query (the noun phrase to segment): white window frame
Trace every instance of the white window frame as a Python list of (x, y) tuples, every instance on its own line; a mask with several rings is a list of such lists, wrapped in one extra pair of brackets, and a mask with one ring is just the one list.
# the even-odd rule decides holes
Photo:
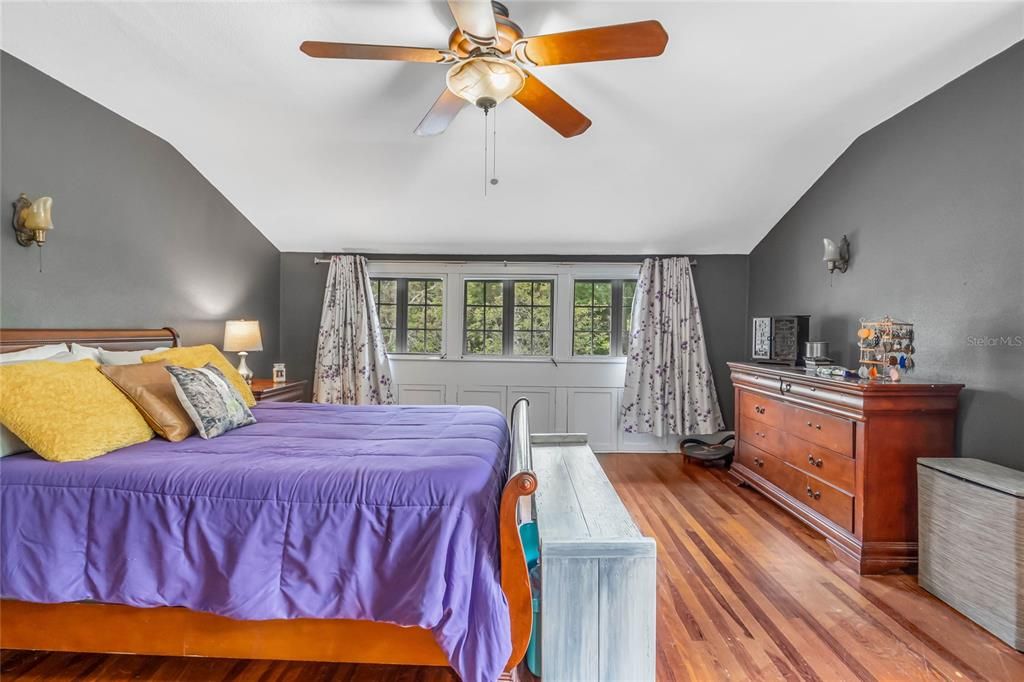
[[(413, 354), (390, 354), (393, 359), (403, 361), (485, 363), (582, 364), (625, 364), (625, 356), (575, 356), (572, 352), (574, 293), (575, 280), (636, 279), (641, 263), (533, 262), (468, 261), (377, 261), (369, 260), (370, 277), (380, 277), (441, 279), (444, 293), (444, 323), (442, 331), (442, 353), (437, 355)], [(467, 355), (463, 354), (465, 280), (489, 280), (521, 279), (549, 279), (554, 281), (552, 308), (552, 338), (553, 354), (549, 356)]]

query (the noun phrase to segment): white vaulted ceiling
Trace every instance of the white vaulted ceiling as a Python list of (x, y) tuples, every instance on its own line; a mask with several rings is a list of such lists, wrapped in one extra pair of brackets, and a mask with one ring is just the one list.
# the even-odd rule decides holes
[(528, 35), (646, 19), (660, 19), (670, 37), (664, 57), (536, 69), (541, 78), (594, 121), (590, 131), (565, 141), (512, 100), (500, 106), (498, 121), (498, 186), (483, 198), (483, 116), (467, 107), (443, 136), (422, 139), (411, 132), (444, 86), (444, 65), (310, 59), (297, 49), (303, 39), (443, 47), (453, 24), (445, 3), (387, 2), (5, 2), (3, 6), (3, 49), (172, 143), (281, 250), (425, 253), (747, 253), (858, 135), (1024, 37), (1024, 6), (1018, 3), (550, 2), (507, 0), (512, 16)]

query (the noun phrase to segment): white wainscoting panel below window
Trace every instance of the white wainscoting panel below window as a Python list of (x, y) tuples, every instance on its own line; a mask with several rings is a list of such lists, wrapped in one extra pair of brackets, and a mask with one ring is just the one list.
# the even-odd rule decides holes
[(446, 385), (429, 385), (403, 384), (398, 386), (398, 402), (402, 405), (441, 405), (446, 404)]

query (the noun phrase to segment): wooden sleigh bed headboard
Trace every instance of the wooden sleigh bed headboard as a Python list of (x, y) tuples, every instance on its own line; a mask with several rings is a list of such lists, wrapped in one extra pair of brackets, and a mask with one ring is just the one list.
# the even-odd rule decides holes
[(154, 348), (181, 345), (178, 333), (171, 326), (157, 329), (32, 329), (14, 328), (0, 329), (0, 353), (16, 351), (37, 346), (59, 343), (76, 343), (87, 346), (101, 346), (107, 350), (120, 351), (145, 350)]

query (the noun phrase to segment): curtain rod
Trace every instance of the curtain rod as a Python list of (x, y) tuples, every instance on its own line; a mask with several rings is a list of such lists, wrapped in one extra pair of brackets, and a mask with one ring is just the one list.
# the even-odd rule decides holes
[[(553, 260), (501, 260), (497, 259), (491, 260), (442, 260), (420, 259), (397, 259), (387, 258), (381, 259), (367, 258), (380, 263), (411, 264), (433, 263), (459, 265), (473, 263), (530, 264), (538, 263), (551, 264), (575, 264), (598, 265), (640, 265), (643, 259), (639, 261), (631, 261), (627, 260), (619, 261)], [(332, 262), (330, 258), (314, 257), (313, 261), (314, 265), (328, 264)], [(699, 262), (691, 257), (690, 262), (691, 267), (696, 267)]]

